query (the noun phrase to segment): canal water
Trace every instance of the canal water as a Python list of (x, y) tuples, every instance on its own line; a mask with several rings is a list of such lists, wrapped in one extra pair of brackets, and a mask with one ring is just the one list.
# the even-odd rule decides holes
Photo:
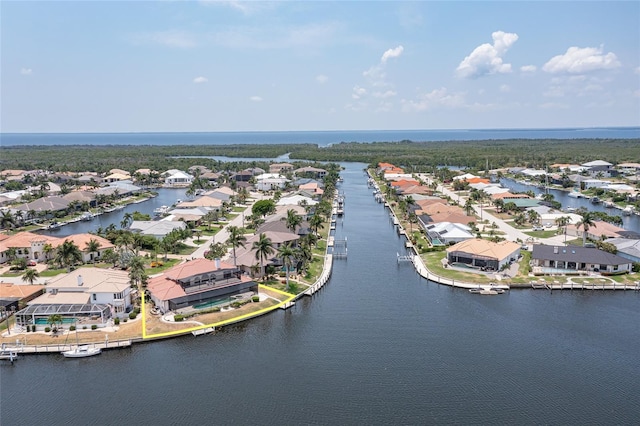
[(13, 364), (0, 364), (0, 423), (4, 425), (73, 424), (99, 425), (124, 424), (371, 424), (635, 424), (640, 416), (640, 369), (637, 362), (640, 351), (640, 292), (623, 292), (515, 290), (499, 296), (482, 296), (421, 280), (409, 263), (398, 264), (395, 257), (404, 250), (404, 241), (396, 232), (383, 205), (375, 203), (360, 164), (349, 164), (344, 172), (345, 216), (337, 225), (336, 236), (347, 236), (348, 258), (335, 261), (331, 279), (315, 297), (300, 299), (292, 309), (272, 313), (200, 338), (191, 336), (136, 345), (129, 349), (106, 351), (94, 358), (70, 360), (59, 355), (23, 356)]
[(81, 221), (68, 224), (52, 230), (43, 230), (38, 232), (41, 233), (58, 237), (64, 237), (70, 235), (79, 233), (94, 232), (100, 227), (105, 228), (112, 224), (119, 228), (125, 214), (137, 211), (144, 214), (148, 214), (153, 218), (155, 209), (164, 206), (169, 206), (173, 204), (178, 200), (186, 200), (186, 188), (159, 188), (154, 190), (158, 193), (158, 196), (142, 202), (128, 205), (122, 209), (96, 216), (92, 221)]

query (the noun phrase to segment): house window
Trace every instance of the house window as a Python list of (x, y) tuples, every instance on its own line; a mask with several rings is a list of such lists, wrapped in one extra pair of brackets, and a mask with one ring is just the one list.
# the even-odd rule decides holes
[(95, 301), (97, 300), (97, 294), (93, 293), (92, 296), (92, 300)]

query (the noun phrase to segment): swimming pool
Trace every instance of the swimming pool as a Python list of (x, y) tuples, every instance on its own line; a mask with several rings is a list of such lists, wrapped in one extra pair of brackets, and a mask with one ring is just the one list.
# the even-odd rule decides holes
[[(45, 325), (49, 324), (48, 319), (46, 318), (36, 318), (35, 321), (35, 325)], [(72, 324), (76, 323), (77, 319), (75, 318), (62, 318), (62, 323), (65, 324)]]
[(231, 298), (225, 298), (225, 299), (208, 302), (203, 304), (193, 305), (194, 310), (195, 309), (204, 309), (211, 308), (216, 306), (223, 305), (229, 303), (233, 301)]

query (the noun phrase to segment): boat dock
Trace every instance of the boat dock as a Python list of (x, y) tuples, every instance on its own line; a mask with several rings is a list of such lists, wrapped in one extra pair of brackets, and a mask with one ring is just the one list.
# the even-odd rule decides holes
[[(2, 353), (7, 352), (12, 352), (16, 354), (36, 354), (59, 353), (73, 349), (78, 345), (74, 344), (64, 343), (52, 345), (26, 345), (17, 338), (15, 346), (10, 346), (3, 344)], [(115, 349), (129, 347), (133, 344), (131, 339), (124, 340), (108, 341), (92, 343), (87, 343), (92, 347), (103, 349)]]

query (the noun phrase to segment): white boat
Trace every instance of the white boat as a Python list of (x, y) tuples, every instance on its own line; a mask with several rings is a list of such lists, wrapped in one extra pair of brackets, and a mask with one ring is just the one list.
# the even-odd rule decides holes
[(90, 212), (85, 212), (81, 215), (80, 220), (85, 221), (89, 221), (93, 219), (94, 217), (94, 215)]
[(630, 216), (634, 211), (634, 210), (633, 206), (628, 205), (622, 210), (622, 214), (628, 216)]
[(153, 211), (155, 215), (163, 215), (168, 213), (169, 209), (169, 207), (165, 205), (164, 205), (160, 207), (153, 210), (155, 211)]
[(101, 349), (96, 347), (91, 347), (88, 345), (80, 345), (73, 349), (66, 351), (62, 352), (63, 356), (67, 358), (80, 358), (92, 356), (97, 355), (101, 353)]
[(603, 204), (604, 207), (607, 208), (612, 208), (614, 207), (614, 203), (610, 201), (604, 201)]

